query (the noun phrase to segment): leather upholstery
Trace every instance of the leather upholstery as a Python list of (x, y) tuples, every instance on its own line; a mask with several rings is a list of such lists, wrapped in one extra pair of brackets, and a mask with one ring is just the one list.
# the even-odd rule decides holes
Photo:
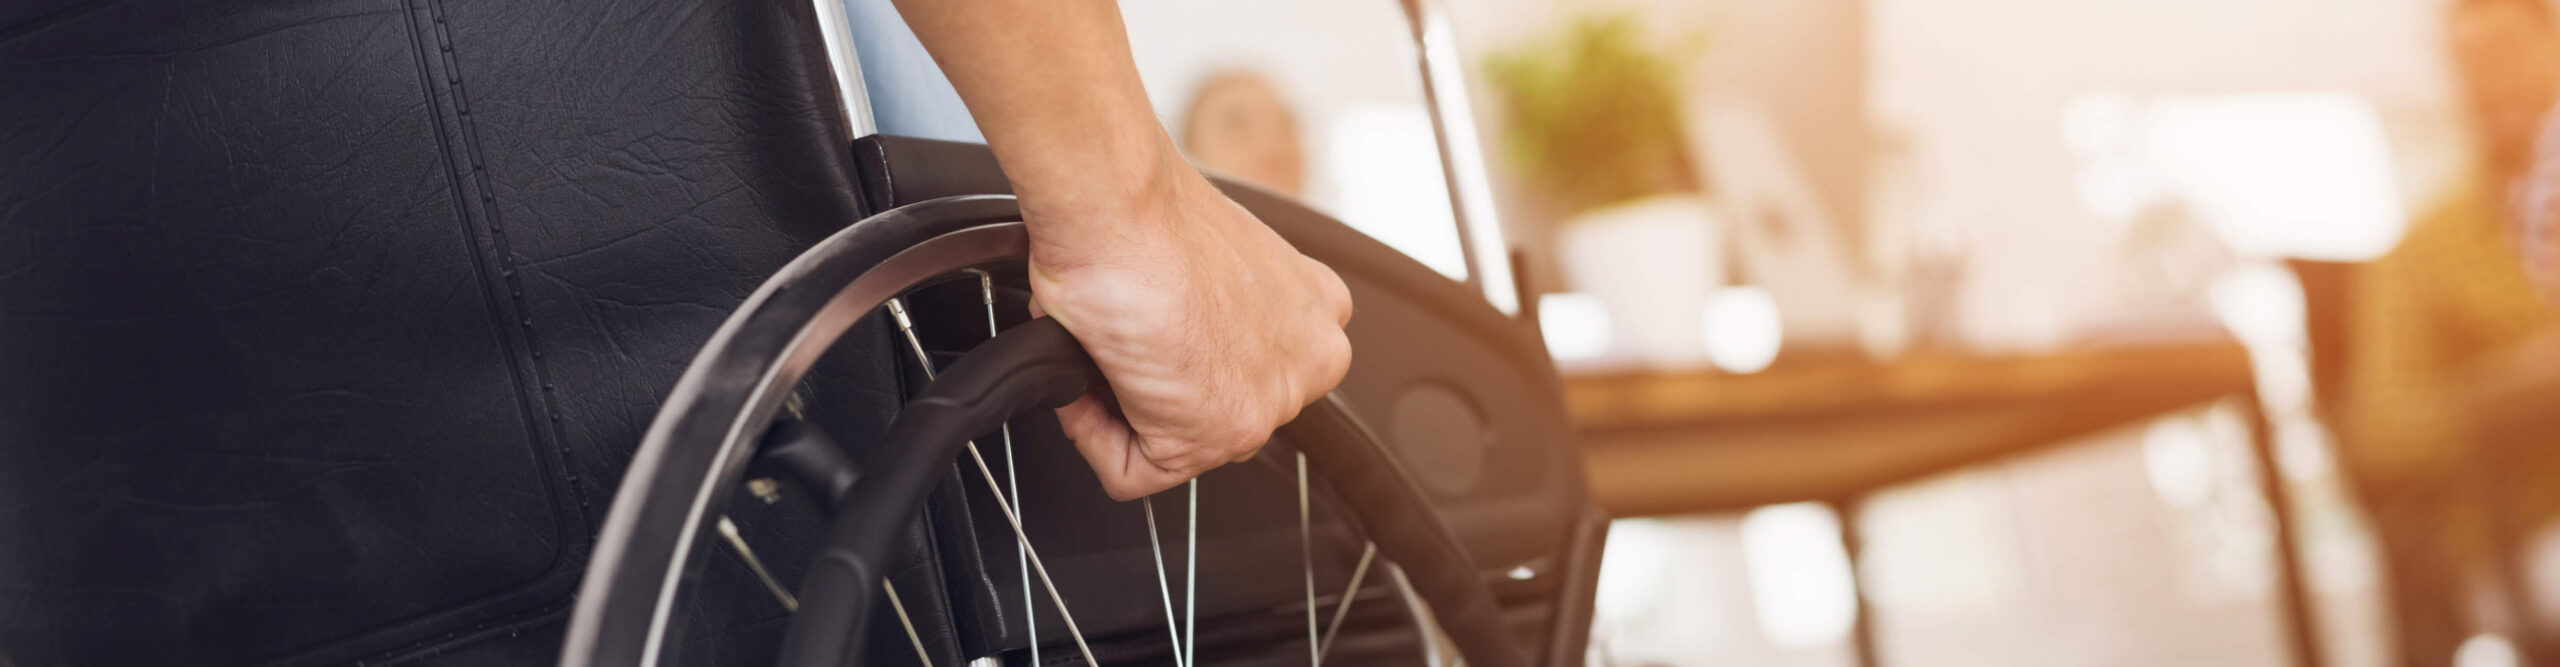
[[(546, 662), (594, 531), (632, 446), (698, 345), (758, 282), (807, 244), (860, 215), (845, 134), (806, 2), (653, 0), (595, 3), (446, 0), (313, 0), (263, 3), (159, 0), (18, 5), (0, 11), (0, 662), (23, 665), (379, 662), (438, 656), (460, 665)], [(771, 655), (782, 612), (726, 557), (712, 559), (687, 657), (733, 665)], [(851, 397), (850, 429), (885, 419), (898, 378), (888, 354), (840, 354), (822, 392)], [(773, 531), (811, 529), (780, 516)], [(879, 331), (852, 344), (885, 344)]]

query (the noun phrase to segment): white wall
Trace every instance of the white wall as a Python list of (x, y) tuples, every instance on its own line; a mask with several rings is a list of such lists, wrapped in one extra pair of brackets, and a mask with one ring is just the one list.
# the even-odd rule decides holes
[(1273, 81), (1298, 115), (1307, 166), (1306, 201), (1454, 278), (1464, 277), (1464, 264), (1423, 100), (1416, 56), (1404, 14), (1394, 0), (1306, 0), (1290, 2), (1202, 2), (1194, 0), (1124, 0), (1121, 8), (1142, 78), (1166, 127), (1179, 131), (1184, 110), (1200, 83), (1219, 72), (1238, 69), (1255, 72)]
[(2440, 42), (2441, 0), (2153, 0), (2141, 2), (2047, 2), (2035, 0), (1870, 0), (1870, 110), (1880, 133), (1908, 153), (1879, 156), (1880, 179), (1905, 183), (1909, 208), (1877, 223), (1910, 226), (1906, 237), (1953, 239), (1967, 251), (1968, 274), (1960, 298), (1965, 338), (1991, 348), (2034, 348), (2062, 344), (2107, 315), (2111, 285), (2101, 268), (2113, 265), (2120, 228), (2099, 222), (2078, 200), (2073, 182), (2078, 166), (2060, 138), (2061, 117), (2070, 100), (2086, 93), (2115, 92), (2135, 97), (2280, 91), (2341, 91), (2363, 96), (2379, 108), (2391, 137), (2405, 201), (2415, 206), (2461, 165)]

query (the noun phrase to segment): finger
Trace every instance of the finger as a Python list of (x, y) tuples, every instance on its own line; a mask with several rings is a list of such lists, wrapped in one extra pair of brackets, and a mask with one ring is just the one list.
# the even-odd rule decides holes
[(1139, 440), (1135, 431), (1111, 410), (1105, 399), (1097, 394), (1088, 394), (1056, 410), (1062, 429), (1092, 469), (1105, 492), (1116, 500), (1131, 500), (1177, 485), (1190, 477), (1161, 467), (1140, 454)]
[(1095, 392), (1083, 395), (1054, 411), (1066, 436), (1080, 444), (1085, 442), (1125, 436), (1128, 427), (1113, 416), (1099, 394)]
[(1148, 465), (1142, 461), (1134, 461), (1134, 434), (1125, 423), (1114, 417), (1103, 401), (1094, 394), (1087, 394), (1055, 410), (1063, 432), (1094, 471), (1106, 492), (1118, 500), (1124, 500), (1119, 479), (1126, 476), (1125, 470), (1133, 463)]
[(1193, 474), (1171, 471), (1158, 468), (1148, 468), (1134, 473), (1118, 482), (1121, 491), (1112, 493), (1117, 500), (1132, 500), (1177, 488), (1197, 476)]

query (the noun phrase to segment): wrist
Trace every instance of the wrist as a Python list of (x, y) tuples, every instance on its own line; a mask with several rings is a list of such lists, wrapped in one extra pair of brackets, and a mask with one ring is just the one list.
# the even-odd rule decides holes
[(1151, 125), (1143, 131), (1128, 133), (1114, 140), (1099, 137), (1084, 150), (1049, 150), (1030, 157), (1041, 162), (1018, 169), (1007, 163), (1008, 172), (1022, 172), (1013, 179), (1014, 190), (1036, 236), (1044, 226), (1054, 231), (1091, 225), (1120, 226), (1133, 221), (1159, 219), (1153, 212), (1195, 187), (1202, 176), (1176, 149), (1162, 130)]

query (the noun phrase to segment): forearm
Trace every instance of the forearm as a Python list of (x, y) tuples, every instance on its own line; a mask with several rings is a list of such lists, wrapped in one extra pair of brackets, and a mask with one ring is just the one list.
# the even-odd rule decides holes
[(1227, 198), (1181, 158), (1151, 110), (1113, 0), (893, 0), (969, 107), (1019, 197), (1030, 238), (1029, 281), (1038, 309), (1073, 332), (1106, 377), (1111, 391), (1089, 394), (1058, 410), (1061, 425), (1112, 497), (1128, 500), (1169, 488), (1212, 467), (1251, 456), (1297, 410), (1341, 382), (1352, 354), (1343, 330), (1352, 310), (1348, 289), (1329, 269), (1301, 254), (1239, 204)]
[(963, 98), (1027, 209), (1038, 208), (1042, 225), (1109, 224), (1149, 188), (1159, 187), (1179, 169), (1188, 172), (1156, 120), (1136, 70), (1117, 6), (1109, 0), (895, 0), (896, 6)]

